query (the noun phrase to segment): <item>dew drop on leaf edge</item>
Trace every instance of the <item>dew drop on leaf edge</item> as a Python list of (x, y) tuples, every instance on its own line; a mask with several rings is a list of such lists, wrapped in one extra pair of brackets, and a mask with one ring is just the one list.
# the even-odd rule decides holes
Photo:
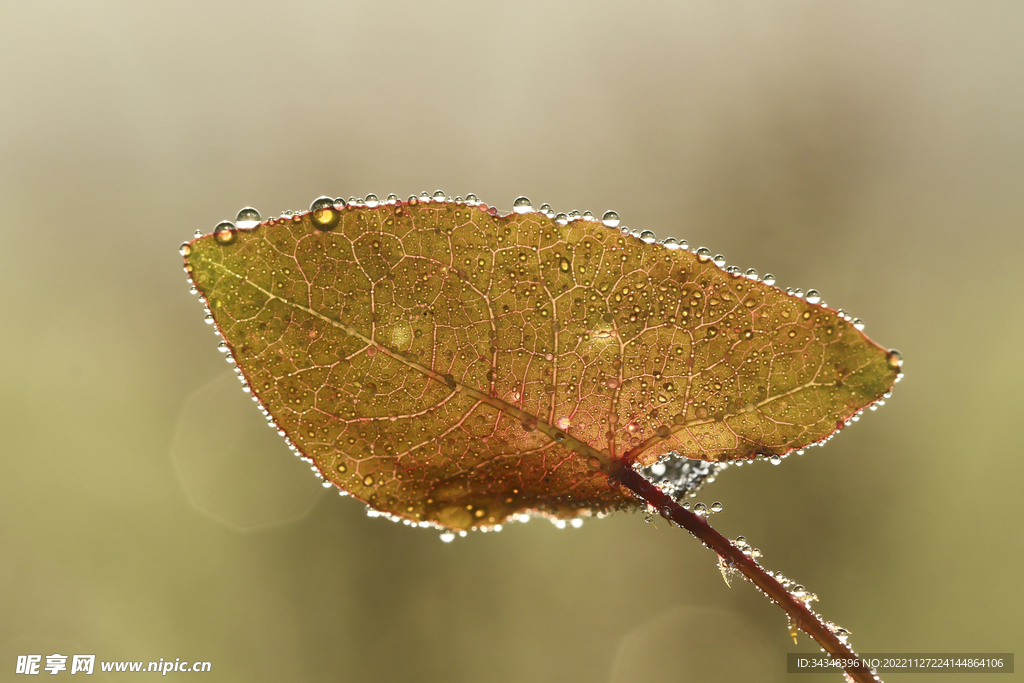
[(245, 207), (238, 212), (236, 216), (236, 226), (240, 229), (249, 229), (254, 227), (260, 223), (261, 219), (260, 213), (254, 207)]
[(520, 196), (513, 201), (513, 211), (518, 214), (523, 214), (530, 213), (533, 207), (531, 202), (526, 196)]
[(310, 207), (310, 219), (314, 227), (322, 231), (331, 231), (340, 223), (341, 213), (335, 206), (337, 200), (324, 196), (315, 200)]
[(215, 240), (218, 244), (225, 245), (232, 244), (235, 240), (235, 224), (229, 221), (223, 221), (215, 227), (213, 234)]

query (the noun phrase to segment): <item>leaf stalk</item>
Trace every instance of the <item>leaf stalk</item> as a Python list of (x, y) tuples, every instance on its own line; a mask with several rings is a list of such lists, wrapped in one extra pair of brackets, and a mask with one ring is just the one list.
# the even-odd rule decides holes
[(802, 630), (820, 644), (823, 649), (835, 657), (857, 661), (859, 665), (844, 669), (849, 679), (861, 683), (881, 683), (881, 679), (860, 661), (855, 651), (838, 637), (807, 604), (788, 591), (779, 581), (728, 539), (711, 527), (705, 519), (685, 509), (672, 498), (630, 466), (618, 460), (611, 468), (610, 477), (627, 488), (642, 500), (657, 509), (661, 515), (683, 527), (710, 549), (717, 553), (723, 563), (742, 574), (785, 611), (792, 625)]

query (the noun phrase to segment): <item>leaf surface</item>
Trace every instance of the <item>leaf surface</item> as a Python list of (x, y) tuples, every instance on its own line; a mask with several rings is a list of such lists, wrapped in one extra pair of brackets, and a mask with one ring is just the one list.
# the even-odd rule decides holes
[(501, 216), (483, 205), (420, 200), (314, 211), (269, 220), (251, 229), (220, 230), (187, 244), (186, 267), (251, 390), (294, 446), (337, 486), (388, 515), (458, 530), (499, 524), (515, 513), (534, 511), (561, 518), (637, 506), (633, 496), (608, 481), (606, 465), (616, 459), (647, 467), (669, 452), (715, 462), (784, 454), (824, 439), (891, 388), (899, 369), (899, 357), (882, 349), (836, 312), (717, 266), (709, 256), (639, 240), (593, 220), (554, 220), (539, 211)]

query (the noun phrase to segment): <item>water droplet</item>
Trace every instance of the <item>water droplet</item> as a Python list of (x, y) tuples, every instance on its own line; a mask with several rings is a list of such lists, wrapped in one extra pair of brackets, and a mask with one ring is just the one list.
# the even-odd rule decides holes
[(558, 429), (562, 430), (566, 430), (570, 425), (570, 419), (565, 416), (561, 416), (556, 420), (555, 425)]
[(903, 358), (899, 351), (895, 349), (890, 349), (888, 352), (887, 362), (890, 368), (895, 369), (901, 368), (903, 364)]
[(213, 234), (215, 241), (222, 245), (227, 245), (233, 243), (236, 238), (234, 229), (235, 225), (229, 221), (223, 221), (216, 226)]
[(723, 254), (718, 254), (713, 259), (716, 266), (723, 267), (726, 263), (726, 259)]
[(704, 247), (700, 247), (702, 248), (697, 249), (696, 254), (698, 258), (701, 262), (708, 262), (711, 258), (711, 254), (710, 250)]
[(537, 421), (532, 418), (528, 418), (521, 423), (521, 425), (523, 430), (527, 432), (534, 432), (537, 428)]
[(186, 257), (191, 254), (191, 246), (187, 243), (182, 243), (179, 248), (179, 252), (182, 256)]
[(454, 390), (457, 386), (457, 382), (452, 374), (446, 374), (443, 378), (445, 382), (449, 389), (453, 389)]
[(710, 507), (710, 511), (713, 513), (719, 513), (723, 511), (724, 505), (720, 502), (715, 501)]
[(602, 217), (602, 223), (607, 227), (614, 228), (619, 226), (620, 220), (619, 215), (615, 211), (609, 210), (604, 213)]
[(651, 473), (655, 476), (660, 477), (664, 475), (667, 470), (666, 463), (659, 462), (654, 464), (650, 467)]
[(591, 456), (587, 461), (587, 465), (590, 470), (596, 471), (600, 469), (601, 465), (600, 460), (596, 457)]
[(239, 229), (248, 229), (256, 226), (261, 222), (261, 217), (258, 211), (252, 207), (245, 207), (238, 212), (236, 216), (236, 224)]
[(821, 297), (818, 291), (810, 288), (806, 294), (805, 298), (808, 303), (815, 304), (819, 303), (821, 301)]
[(768, 273), (761, 279), (765, 284), (770, 286), (775, 284), (776, 280), (775, 275)]
[(480, 202), (475, 194), (470, 193), (466, 195), (465, 202), (469, 205), (475, 205)]
[(707, 506), (701, 502), (697, 502), (693, 507), (693, 512), (695, 515), (703, 517), (707, 514)]
[(663, 240), (663, 246), (670, 250), (678, 250), (680, 247), (679, 241), (674, 238), (670, 237)]
[(396, 204), (398, 201), (398, 195), (392, 193), (387, 196), (386, 201), (387, 204), (392, 205)]
[(363, 484), (367, 486), (369, 486), (373, 485), (374, 481), (374, 479), (372, 475), (366, 475), (363, 480)]
[(322, 231), (328, 231), (337, 226), (340, 221), (341, 214), (335, 207), (335, 200), (329, 197), (324, 196), (319, 198), (312, 203), (310, 209), (310, 215), (313, 226)]
[(440, 535), (440, 540), (445, 543), (450, 543), (455, 539), (455, 534), (451, 532), (445, 532)]
[(657, 240), (656, 236), (654, 232), (649, 230), (645, 230), (640, 233), (639, 238), (642, 242), (649, 244), (656, 242)]
[(663, 438), (667, 438), (670, 434), (670, 428), (665, 425), (659, 425), (655, 431), (657, 436)]
[(533, 207), (531, 202), (526, 196), (520, 196), (513, 201), (513, 211), (518, 214), (523, 214), (531, 212)]
[(365, 198), (364, 202), (368, 208), (374, 208), (378, 206), (380, 202), (377, 196), (373, 194), (368, 194)]
[(433, 195), (433, 201), (438, 203), (446, 201), (446, 194), (441, 190), (436, 190)]
[(568, 224), (568, 218), (567, 214), (563, 213), (558, 213), (554, 219), (556, 223), (563, 226)]
[(564, 273), (568, 273), (570, 271), (571, 267), (570, 263), (568, 259), (564, 257), (562, 257), (559, 262), (559, 270)]
[(860, 331), (864, 329), (865, 325), (862, 320), (858, 318), (854, 318), (852, 323), (855, 328)]
[(768, 458), (772, 465), (777, 465), (781, 464), (782, 460), (782, 458), (778, 455), (772, 455)]
[(751, 268), (744, 273), (747, 278), (755, 281), (758, 280), (758, 270)]

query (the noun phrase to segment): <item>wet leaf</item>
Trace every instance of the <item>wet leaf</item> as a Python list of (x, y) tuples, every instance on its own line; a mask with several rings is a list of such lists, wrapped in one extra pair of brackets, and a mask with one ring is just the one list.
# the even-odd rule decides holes
[(484, 205), (425, 200), (352, 207), (320, 202), (314, 212), (285, 216), (245, 230), (226, 225), (184, 247), (187, 268), (253, 393), (298, 450), (313, 460), (323, 476), (378, 510), (400, 518), (458, 529), (492, 526), (519, 512), (533, 511), (563, 517), (637, 506), (635, 498), (608, 481), (606, 465), (617, 458), (646, 467), (670, 451), (712, 462), (785, 454), (829, 437), (853, 415), (889, 391), (898, 372), (899, 358), (876, 345), (836, 312), (720, 267), (708, 256), (627, 236), (596, 221), (530, 212), (498, 216)]

